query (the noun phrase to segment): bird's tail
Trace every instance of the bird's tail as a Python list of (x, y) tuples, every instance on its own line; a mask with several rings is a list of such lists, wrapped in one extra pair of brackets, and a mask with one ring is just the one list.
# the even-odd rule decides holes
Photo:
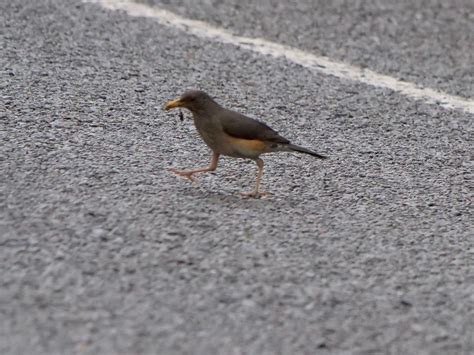
[(294, 151), (307, 154), (315, 157), (321, 159), (327, 159), (327, 157), (323, 155), (317, 153), (310, 150), (296, 145), (290, 144), (288, 144), (287, 147), (290, 151)]

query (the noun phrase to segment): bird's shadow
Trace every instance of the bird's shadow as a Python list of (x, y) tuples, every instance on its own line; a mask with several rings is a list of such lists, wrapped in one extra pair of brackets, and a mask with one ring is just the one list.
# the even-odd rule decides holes
[(270, 206), (277, 209), (288, 209), (289, 206), (296, 206), (305, 203), (300, 198), (296, 198), (292, 195), (287, 196), (280, 193), (269, 193), (266, 195), (258, 198), (246, 197), (242, 196), (240, 191), (221, 190), (213, 189), (212, 190), (202, 186), (190, 186), (180, 191), (181, 193), (186, 195), (191, 198), (205, 202), (214, 205), (219, 205), (223, 207), (229, 208), (246, 206), (251, 209), (254, 207)]

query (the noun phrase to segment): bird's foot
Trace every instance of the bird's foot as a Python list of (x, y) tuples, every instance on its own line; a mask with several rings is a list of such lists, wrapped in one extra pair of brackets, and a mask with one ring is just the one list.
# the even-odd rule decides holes
[(256, 190), (249, 192), (241, 192), (240, 195), (245, 198), (263, 198), (269, 195), (271, 193), (262, 191), (254, 191)]
[(181, 176), (187, 178), (192, 182), (196, 182), (196, 180), (193, 176), (193, 175), (195, 172), (191, 170), (181, 170), (173, 168), (171, 168), (168, 170), (179, 176)]

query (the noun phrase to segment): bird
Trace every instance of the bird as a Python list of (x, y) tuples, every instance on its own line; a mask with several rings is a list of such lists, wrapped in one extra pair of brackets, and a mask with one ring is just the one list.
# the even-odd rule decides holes
[(326, 156), (294, 144), (264, 123), (232, 110), (224, 108), (205, 92), (200, 90), (187, 90), (179, 97), (166, 103), (164, 107), (166, 111), (177, 108), (184, 108), (191, 111), (196, 129), (205, 143), (212, 151), (211, 161), (208, 167), (185, 170), (170, 168), (169, 170), (179, 176), (188, 178), (189, 180), (194, 181), (193, 175), (197, 173), (215, 171), (217, 167), (220, 156), (250, 159), (256, 162), (258, 168), (255, 187), (251, 192), (241, 192), (242, 197), (258, 198), (268, 194), (260, 190), (260, 186), (265, 162), (260, 157), (263, 153), (283, 152), (294, 152), (307, 154), (319, 159), (328, 159)]

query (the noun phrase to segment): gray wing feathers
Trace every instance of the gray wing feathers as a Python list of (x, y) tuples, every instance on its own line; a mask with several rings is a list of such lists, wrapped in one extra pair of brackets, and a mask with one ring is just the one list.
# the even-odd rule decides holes
[(220, 115), (220, 120), (221, 120), (224, 132), (233, 137), (245, 139), (256, 139), (278, 143), (286, 144), (290, 143), (287, 139), (281, 136), (275, 131), (262, 122), (256, 120), (231, 110), (224, 110)]

